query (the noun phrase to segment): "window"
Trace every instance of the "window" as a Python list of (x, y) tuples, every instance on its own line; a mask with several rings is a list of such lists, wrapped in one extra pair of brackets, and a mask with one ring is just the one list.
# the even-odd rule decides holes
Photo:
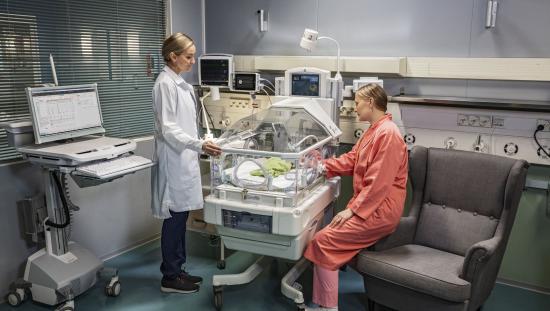
[[(92, 1), (70, 0), (34, 0), (18, 1), (0, 0), (0, 122), (28, 118), (28, 105), (24, 88), (53, 82), (49, 60), (50, 53), (54, 59), (59, 85), (71, 85), (97, 82), (104, 124), (108, 135), (119, 137), (134, 137), (152, 134), (154, 127), (151, 92), (156, 77), (162, 68), (163, 62), (160, 51), (165, 35), (165, 0), (96, 0)], [(9, 147), (3, 129), (0, 133), (0, 160), (12, 159), (20, 156), (13, 148)]]

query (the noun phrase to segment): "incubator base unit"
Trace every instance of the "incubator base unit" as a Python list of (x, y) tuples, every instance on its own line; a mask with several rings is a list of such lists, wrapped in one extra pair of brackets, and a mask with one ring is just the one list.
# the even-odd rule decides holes
[[(313, 189), (308, 197), (295, 208), (263, 204), (258, 204), (254, 202), (238, 202), (209, 196), (205, 200), (205, 219), (207, 223), (215, 224), (219, 235), (222, 236), (225, 246), (232, 249), (292, 260), (299, 260), (307, 244), (322, 225), (326, 208), (339, 196), (340, 178), (333, 178)], [(225, 193), (221, 192), (220, 196), (224, 197)]]

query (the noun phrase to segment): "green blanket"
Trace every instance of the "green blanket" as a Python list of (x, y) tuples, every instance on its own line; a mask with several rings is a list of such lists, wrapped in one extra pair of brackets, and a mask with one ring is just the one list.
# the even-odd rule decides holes
[[(291, 170), (292, 164), (291, 162), (283, 160), (278, 157), (272, 157), (267, 160), (263, 165), (264, 167), (271, 176), (276, 177), (283, 175)], [(253, 176), (264, 176), (262, 169), (258, 169), (254, 170), (249, 173)]]

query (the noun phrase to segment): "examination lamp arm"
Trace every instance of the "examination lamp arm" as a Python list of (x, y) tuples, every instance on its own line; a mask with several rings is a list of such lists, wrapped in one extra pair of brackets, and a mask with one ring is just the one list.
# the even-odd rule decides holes
[(336, 79), (341, 80), (342, 80), (342, 78), (340, 72), (340, 46), (337, 40), (327, 36), (319, 36), (317, 40), (326, 39), (335, 43), (337, 47), (337, 71), (335, 77)]

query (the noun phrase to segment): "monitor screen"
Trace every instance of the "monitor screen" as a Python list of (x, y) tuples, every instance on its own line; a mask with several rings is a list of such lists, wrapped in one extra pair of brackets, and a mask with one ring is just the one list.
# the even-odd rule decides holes
[(320, 96), (319, 91), (320, 76), (317, 74), (292, 74), (291, 95), (296, 96), (312, 96), (316, 97)]
[(41, 88), (31, 88), (28, 92), (31, 109), (33, 116), (33, 122), (37, 143), (104, 132), (102, 125), (102, 120), (96, 85), (87, 85), (89, 86)]
[(237, 91), (244, 91), (255, 92), (257, 89), (257, 77), (255, 73), (235, 73), (233, 81), (234, 85), (233, 89)]
[(200, 80), (201, 85), (206, 86), (224, 86), (229, 87), (230, 75), (230, 61), (227, 59), (200, 59)]

